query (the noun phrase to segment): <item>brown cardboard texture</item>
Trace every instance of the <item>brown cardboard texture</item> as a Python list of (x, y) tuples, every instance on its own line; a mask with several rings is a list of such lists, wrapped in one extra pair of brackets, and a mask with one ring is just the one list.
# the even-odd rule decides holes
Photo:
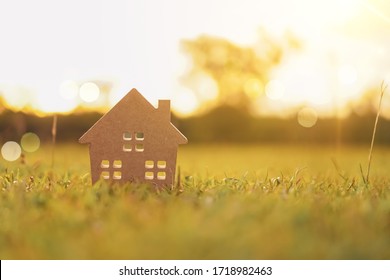
[(184, 144), (188, 142), (185, 136), (171, 123), (170, 100), (159, 100), (157, 109), (148, 102), (135, 88), (128, 93), (108, 112), (102, 117), (79, 139), (79, 143), (89, 144), (90, 161), (92, 181), (93, 185), (100, 179), (123, 183), (128, 182), (148, 182), (160, 186), (168, 186), (173, 184), (175, 176), (177, 152), (179, 144)]

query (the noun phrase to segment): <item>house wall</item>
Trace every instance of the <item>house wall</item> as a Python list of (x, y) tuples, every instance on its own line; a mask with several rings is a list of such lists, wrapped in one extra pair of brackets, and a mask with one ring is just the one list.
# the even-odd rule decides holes
[(103, 137), (96, 141), (90, 145), (91, 170), (93, 183), (95, 183), (100, 179), (121, 182), (148, 182), (159, 186), (168, 185), (172, 185), (174, 182), (178, 144), (170, 143), (166, 138), (161, 135), (156, 135), (150, 131), (146, 130), (146, 132), (138, 131), (139, 135), (137, 138), (137, 131), (121, 130), (121, 133), (112, 132), (109, 137)]

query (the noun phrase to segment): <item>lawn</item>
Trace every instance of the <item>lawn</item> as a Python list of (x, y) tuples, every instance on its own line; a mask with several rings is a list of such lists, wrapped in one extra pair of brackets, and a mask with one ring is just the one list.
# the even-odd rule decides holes
[(369, 185), (363, 182), (359, 165), (365, 170), (367, 163), (368, 147), (338, 147), (301, 145), (186, 145), (179, 148), (180, 183), (172, 189), (161, 190), (145, 185), (110, 186), (102, 182), (90, 186), (88, 150), (86, 146), (74, 144), (59, 144), (55, 149), (53, 167), (51, 163), (51, 148), (45, 145), (37, 152), (13, 163), (0, 161), (0, 259), (390, 259), (390, 148), (375, 147)]

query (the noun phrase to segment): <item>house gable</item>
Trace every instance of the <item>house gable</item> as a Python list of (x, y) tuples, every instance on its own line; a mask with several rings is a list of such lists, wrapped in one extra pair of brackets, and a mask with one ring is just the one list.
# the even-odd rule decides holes
[(111, 137), (109, 131), (121, 131), (130, 126), (135, 129), (141, 130), (146, 128), (150, 130), (156, 131), (156, 134), (160, 135), (164, 134), (171, 142), (178, 144), (185, 144), (188, 142), (186, 138), (170, 121), (170, 114), (169, 100), (159, 100), (159, 106), (157, 109), (148, 102), (136, 89), (132, 89), (129, 93), (124, 96), (114, 107), (97, 121), (79, 140), (80, 143), (86, 144), (95, 142), (99, 142), (99, 139), (105, 139)]

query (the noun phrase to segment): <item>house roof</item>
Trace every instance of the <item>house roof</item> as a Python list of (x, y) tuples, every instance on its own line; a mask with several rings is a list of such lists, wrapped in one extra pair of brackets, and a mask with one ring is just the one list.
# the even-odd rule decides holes
[(159, 100), (159, 108), (152, 106), (134, 87), (130, 92), (125, 95), (113, 108), (99, 119), (79, 140), (80, 143), (92, 143), (96, 137), (100, 137), (106, 133), (114, 126), (120, 129), (127, 124), (131, 123), (137, 130), (146, 126), (151, 126), (163, 133), (172, 141), (178, 144), (185, 144), (188, 142), (186, 137), (170, 122), (170, 100)]

